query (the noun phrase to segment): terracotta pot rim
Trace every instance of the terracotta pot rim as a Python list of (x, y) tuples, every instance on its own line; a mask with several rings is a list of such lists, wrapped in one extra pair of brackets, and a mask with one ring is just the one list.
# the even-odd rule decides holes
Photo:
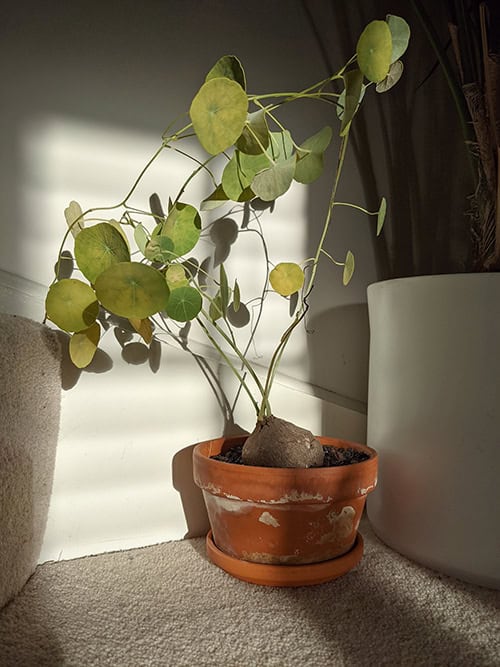
[(340, 466), (305, 468), (279, 468), (239, 465), (216, 460), (209, 457), (219, 453), (225, 445), (229, 447), (242, 440), (246, 436), (238, 436), (234, 438), (223, 437), (199, 443), (194, 447), (193, 456), (194, 479), (197, 486), (210, 493), (232, 499), (255, 501), (264, 503), (283, 504), (290, 502), (302, 504), (321, 504), (348, 499), (353, 499), (365, 496), (375, 488), (377, 481), (378, 455), (376, 451), (364, 445), (334, 438), (322, 437), (317, 438), (322, 444), (342, 446), (349, 445), (368, 454), (370, 458), (358, 463)]
[[(378, 454), (376, 450), (366, 445), (342, 439), (325, 436), (315, 436), (322, 445), (330, 447), (341, 447), (352, 448), (364, 452), (369, 455), (369, 459), (359, 462), (349, 464), (345, 466), (330, 466), (306, 468), (289, 468), (256, 466), (252, 465), (240, 466), (257, 474), (270, 474), (270, 471), (284, 471), (282, 472), (292, 471), (296, 474), (300, 474), (305, 476), (315, 474), (348, 468), (350, 469), (363, 467), (378, 459)], [(240, 444), (245, 441), (248, 435), (240, 435), (238, 436), (223, 436), (198, 442), (194, 446), (194, 457), (201, 457), (217, 466), (225, 466), (232, 469), (236, 464), (210, 458), (214, 455), (220, 452), (226, 443), (231, 447)], [(202, 451), (204, 447), (208, 446), (212, 443), (217, 446), (220, 442), (221, 445), (217, 452), (207, 453)]]

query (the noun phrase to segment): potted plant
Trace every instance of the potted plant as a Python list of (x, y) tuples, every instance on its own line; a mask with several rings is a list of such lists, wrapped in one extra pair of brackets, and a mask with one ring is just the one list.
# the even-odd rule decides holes
[[(372, 448), (317, 436), (272, 414), (270, 396), (277, 369), (292, 334), (305, 319), (320, 260), (342, 268), (345, 286), (354, 272), (354, 255), (350, 250), (342, 261), (331, 256), (324, 247), (336, 206), (351, 206), (373, 217), (379, 234), (387, 206), (384, 198), (375, 212), (338, 199), (337, 193), (353, 119), (370, 87), (384, 93), (396, 83), (402, 72), (401, 58), (409, 41), (409, 27), (403, 19), (389, 15), (386, 20), (370, 22), (359, 36), (355, 54), (334, 74), (296, 93), (248, 94), (244, 69), (235, 55), (224, 56), (213, 65), (192, 101), (187, 119), (168, 126), (160, 146), (119, 205), (83, 211), (75, 201), (65, 211), (68, 228), (62, 240), (53, 281), (46, 298), (46, 317), (69, 335), (69, 353), (74, 364), (82, 369), (92, 361), (103, 329), (115, 325), (132, 328), (147, 344), (166, 335), (185, 345), (188, 328), (196, 326), (225, 361), (255, 409), (256, 425), (250, 436), (233, 439), (222, 438), (201, 443), (194, 450), (194, 478), (203, 491), (212, 528), (206, 542), (212, 560), (238, 577), (265, 584), (298, 585), (328, 580), (348, 570), (362, 557), (362, 538), (356, 532), (366, 496), (376, 485), (377, 455)], [(258, 296), (243, 294), (238, 278), (222, 262), (213, 270), (192, 255), (203, 232), (202, 215), (223, 205), (235, 206), (247, 212), (268, 207), (287, 192), (294, 180), (308, 185), (322, 174), (324, 154), (334, 133), (326, 126), (298, 144), (278, 116), (283, 107), (303, 99), (332, 104), (332, 115), (340, 123), (337, 164), (332, 177), (331, 195), (314, 256), (299, 263), (270, 258), (263, 229), (255, 222), (263, 253), (264, 284)], [(248, 314), (247, 303), (257, 304), (257, 316), (249, 324), (251, 343), (263, 306), (271, 291), (280, 295), (292, 318), (273, 351), (265, 379), (258, 376), (236, 331)], [(177, 194), (170, 193), (165, 211), (157, 196), (151, 197), (151, 210), (139, 210), (130, 203), (138, 184), (162, 152), (169, 150), (196, 163)], [(209, 177), (213, 186), (196, 206), (184, 199), (185, 189), (199, 173)], [(201, 160), (189, 141), (196, 138), (206, 155)], [(70, 253), (66, 246), (71, 236), (75, 245)], [(119, 219), (108, 217), (116, 208)], [(75, 267), (81, 276), (71, 277)]]
[[(499, 166), (500, 128), (500, 40), (497, 2), (466, 2), (434, 3), (412, 0), (416, 20), (412, 43), (425, 71), (412, 67), (413, 81), (405, 80), (406, 90), (398, 89), (399, 99), (387, 112), (391, 114), (385, 131), (387, 152), (406, 141), (409, 147), (400, 153), (410, 163), (407, 171), (390, 167), (392, 218), (384, 229), (384, 243), (388, 256), (384, 280), (367, 288), (371, 331), (367, 442), (381, 454), (378, 493), (368, 500), (368, 516), (377, 534), (391, 547), (423, 564), (474, 583), (499, 587), (500, 500), (497, 473), (500, 466), (499, 431), (499, 356), (496, 352), (500, 330), (498, 307), (500, 296), (499, 252), (500, 246)], [(411, 122), (390, 126), (393, 110)], [(430, 77), (430, 64), (436, 62)]]

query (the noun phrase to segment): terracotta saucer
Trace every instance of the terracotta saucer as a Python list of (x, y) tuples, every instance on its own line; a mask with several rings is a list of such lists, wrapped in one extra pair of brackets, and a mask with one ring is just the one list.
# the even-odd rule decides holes
[(206, 540), (207, 555), (212, 562), (236, 578), (259, 585), (295, 587), (325, 583), (344, 575), (357, 565), (363, 555), (363, 539), (360, 533), (357, 533), (355, 542), (351, 550), (344, 555), (331, 560), (318, 563), (301, 565), (269, 565), (240, 560), (223, 552), (218, 548), (213, 540), (212, 531), (209, 531)]

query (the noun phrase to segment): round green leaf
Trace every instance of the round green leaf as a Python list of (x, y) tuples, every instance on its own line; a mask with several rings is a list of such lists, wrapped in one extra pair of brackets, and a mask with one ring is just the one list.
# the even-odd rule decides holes
[(222, 186), (227, 197), (233, 201), (238, 202), (250, 185), (252, 180), (240, 167), (240, 155), (238, 151), (235, 151), (229, 162), (228, 162), (223, 171), (222, 178)]
[(116, 315), (128, 318), (144, 319), (154, 314), (165, 310), (169, 296), (169, 290), (165, 278), (161, 272), (150, 266), (134, 262), (122, 262), (111, 266), (97, 277), (95, 288), (98, 299), (105, 308)]
[(361, 70), (368, 80), (377, 83), (385, 78), (389, 70), (392, 60), (392, 41), (391, 32), (388, 25), (385, 21), (372, 21), (364, 29), (358, 41), (356, 50), (358, 65)]
[(249, 114), (242, 133), (236, 144), (237, 147), (241, 152), (249, 154), (260, 154), (269, 146), (269, 130), (264, 110), (259, 110)]
[(130, 255), (127, 244), (121, 234), (111, 223), (98, 223), (98, 224), (82, 229), (75, 239), (74, 249), (76, 262), (83, 274), (90, 282), (94, 283), (99, 274), (113, 264), (130, 260)]
[(288, 296), (300, 290), (304, 283), (304, 274), (302, 268), (295, 263), (280, 263), (270, 272), (270, 281), (272, 288), (282, 296)]
[(93, 290), (88, 284), (76, 279), (69, 278), (60, 280), (51, 286), (47, 295), (45, 305), (47, 317), (62, 330), (69, 332), (76, 332), (86, 329), (96, 320), (99, 310), (99, 305)]
[(322, 174), (324, 162), (323, 154), (313, 153), (308, 153), (298, 159), (294, 175), (295, 180), (303, 184), (309, 184), (315, 181)]
[(328, 147), (331, 141), (333, 132), (331, 126), (325, 126), (318, 132), (304, 141), (300, 147), (301, 151), (309, 151), (318, 154), (322, 154)]
[(355, 266), (354, 256), (352, 252), (348, 250), (346, 256), (343, 273), (343, 285), (346, 286), (350, 281), (354, 272)]
[(386, 20), (391, 33), (392, 41), (392, 48), (391, 63), (395, 63), (405, 52), (408, 46), (410, 37), (410, 28), (407, 22), (403, 18), (393, 15), (387, 15)]
[(239, 84), (227, 78), (212, 78), (203, 85), (193, 100), (190, 109), (190, 115), (196, 135), (204, 149), (212, 155), (217, 155), (235, 143), (242, 133), (247, 116), (248, 106), (248, 99), (245, 92)]
[(90, 327), (82, 331), (74, 333), (71, 338), (69, 344), (69, 352), (71, 360), (76, 367), (81, 368), (88, 366), (94, 357), (100, 338), (100, 325), (95, 321)]
[(228, 201), (228, 197), (223, 188), (220, 184), (207, 198), (202, 201), (200, 205), (200, 209), (204, 211), (214, 210), (224, 204)]
[(183, 256), (194, 248), (199, 239), (201, 231), (201, 219), (199, 213), (192, 205), (176, 202), (170, 210), (166, 220), (161, 229), (160, 237), (168, 237), (173, 243), (173, 249), (176, 256)]
[(294, 177), (296, 165), (296, 158), (294, 155), (282, 162), (278, 162), (273, 166), (258, 173), (252, 181), (251, 189), (258, 197), (264, 201), (272, 201), (283, 194), (289, 189)]
[(162, 263), (166, 263), (170, 261), (175, 257), (173, 240), (166, 236), (154, 235), (146, 245), (144, 255), (148, 260)]
[(237, 57), (233, 55), (226, 55), (219, 59), (206, 76), (206, 81), (214, 78), (223, 77), (236, 81), (245, 91), (246, 87), (246, 77), (241, 63)]
[(174, 320), (180, 322), (190, 321), (196, 317), (202, 308), (202, 298), (198, 290), (190, 286), (185, 286), (172, 291), (166, 309), (168, 316)]

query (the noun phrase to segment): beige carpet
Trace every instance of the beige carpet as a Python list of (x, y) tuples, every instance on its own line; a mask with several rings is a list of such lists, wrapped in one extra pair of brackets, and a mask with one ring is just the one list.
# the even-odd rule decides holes
[(266, 667), (379, 666), (497, 667), (500, 663), (500, 593), (459, 582), (416, 565), (381, 544), (364, 521), (365, 555), (358, 568), (336, 582), (307, 588), (277, 589), (259, 587), (235, 580), (205, 560), (203, 539), (195, 539), (40, 566), (20, 595), (0, 612), (0, 666), (5, 667), (111, 666), (115, 667), (172, 666)]

